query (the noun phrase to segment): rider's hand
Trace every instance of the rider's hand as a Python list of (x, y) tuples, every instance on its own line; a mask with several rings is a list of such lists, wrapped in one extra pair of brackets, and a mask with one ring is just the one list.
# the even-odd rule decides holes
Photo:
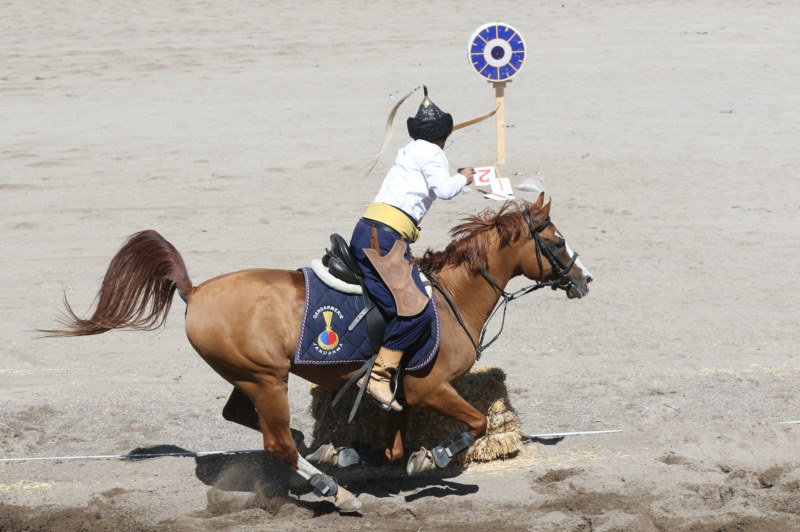
[(469, 185), (473, 183), (474, 173), (474, 168), (470, 167), (466, 168), (463, 168), (459, 170), (460, 174), (465, 176), (467, 180), (467, 185)]

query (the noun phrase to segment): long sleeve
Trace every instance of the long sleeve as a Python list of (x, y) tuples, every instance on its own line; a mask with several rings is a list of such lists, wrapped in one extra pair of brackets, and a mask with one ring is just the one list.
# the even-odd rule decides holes
[(459, 174), (450, 176), (449, 163), (443, 151), (437, 145), (421, 140), (414, 140), (399, 150), (394, 164), (388, 172), (374, 201), (395, 206), (410, 216), (419, 225), (435, 199), (450, 199), (460, 193), (466, 185), (466, 177)]
[(460, 193), (466, 185), (467, 181), (466, 177), (460, 174), (450, 175), (449, 164), (443, 151), (439, 150), (422, 165), (421, 169), (430, 190), (435, 194), (437, 198), (448, 200), (454, 197)]

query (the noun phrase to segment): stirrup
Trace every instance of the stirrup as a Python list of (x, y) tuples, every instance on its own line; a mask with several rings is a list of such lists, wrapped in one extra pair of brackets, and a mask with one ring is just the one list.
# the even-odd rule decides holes
[(399, 378), (400, 368), (390, 377), (389, 387), (392, 392), (392, 394), (389, 400), (388, 404), (381, 401), (369, 392), (369, 387), (371, 379), (371, 374), (367, 377), (365, 377), (365, 385), (367, 393), (371, 396), (382, 410), (387, 411), (395, 410), (391, 406), (392, 403), (396, 401), (397, 393), (399, 389)]
[[(347, 390), (363, 377), (365, 381), (365, 385), (358, 387), (359, 389), (348, 419), (348, 423), (351, 423), (360, 405), (364, 394), (368, 389), (373, 367), (378, 356), (376, 352), (345, 384), (339, 391), (332, 401), (331, 406), (335, 406)], [(384, 410), (393, 410), (390, 403), (396, 400), (397, 393), (399, 388), (399, 378), (402, 368), (398, 367), (397, 371), (392, 376), (390, 381), (390, 389), (393, 388), (391, 400), (387, 406), (376, 399), (377, 404)], [(392, 380), (395, 381), (394, 388), (391, 384)], [(375, 397), (370, 394), (371, 397)]]

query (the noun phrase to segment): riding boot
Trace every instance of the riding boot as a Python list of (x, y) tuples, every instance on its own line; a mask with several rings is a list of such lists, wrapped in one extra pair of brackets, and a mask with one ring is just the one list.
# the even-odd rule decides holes
[[(384, 347), (381, 347), (371, 372), (366, 391), (371, 395), (379, 402), (381, 407), (386, 410), (392, 409), (396, 411), (401, 411), (402, 407), (393, 397), (393, 393), (391, 387), (391, 381), (392, 375), (398, 371), (403, 352), (388, 349)], [(359, 387), (363, 386), (366, 377), (362, 377), (357, 383)]]

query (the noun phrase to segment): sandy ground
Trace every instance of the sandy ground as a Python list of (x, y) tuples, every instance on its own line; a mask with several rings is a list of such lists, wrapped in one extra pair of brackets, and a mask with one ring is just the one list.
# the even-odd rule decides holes
[[(348, 235), (398, 147), (406, 141), (402, 123), (417, 103), (403, 107), (390, 151), (373, 175), (362, 175), (395, 97), (424, 81), (438, 104), (462, 121), (492, 108), (494, 92), (466, 64), (466, 40), (481, 23), (501, 19), (523, 31), (530, 53), (525, 69), (507, 88), (507, 164), (500, 170), (515, 183), (531, 175), (544, 180), (553, 199), (553, 219), (596, 276), (588, 299), (568, 301), (559, 293), (537, 293), (511, 305), (506, 331), (481, 362), (506, 369), (511, 398), (526, 433), (623, 429), (621, 434), (568, 438), (554, 446), (537, 445), (517, 459), (419, 480), (386, 471), (348, 482), (364, 503), (363, 516), (345, 517), (296, 485), (289, 499), (259, 497), (264, 468), (257, 458), (0, 462), (0, 530), (352, 530), (800, 530), (800, 424), (781, 424), (800, 419), (798, 297), (800, 125), (800, 46), (796, 28), (800, 7), (796, 2), (723, 1), (479, 3), (449, 0), (429, 3), (381, 1), (350, 8), (336, 2), (0, 2), (0, 300), (3, 346), (0, 352), (0, 454), (3, 458), (125, 454), (135, 449), (234, 450), (259, 448), (260, 435), (225, 422), (219, 414), (230, 387), (196, 356), (183, 335), (182, 303), (177, 300), (165, 329), (150, 333), (121, 332), (80, 339), (38, 339), (33, 329), (51, 326), (64, 290), (77, 309), (88, 310), (109, 260), (127, 236), (146, 227), (158, 230), (181, 250), (195, 284), (221, 273), (251, 267), (297, 268), (320, 255), (331, 230)], [(451, 202), (439, 202), (427, 218), (416, 251), (442, 247), (460, 216), (492, 205), (472, 190)], [(494, 125), (489, 122), (455, 134), (446, 152), (455, 167), (494, 159)], [(293, 427), (310, 437), (307, 384), (292, 378)]]

